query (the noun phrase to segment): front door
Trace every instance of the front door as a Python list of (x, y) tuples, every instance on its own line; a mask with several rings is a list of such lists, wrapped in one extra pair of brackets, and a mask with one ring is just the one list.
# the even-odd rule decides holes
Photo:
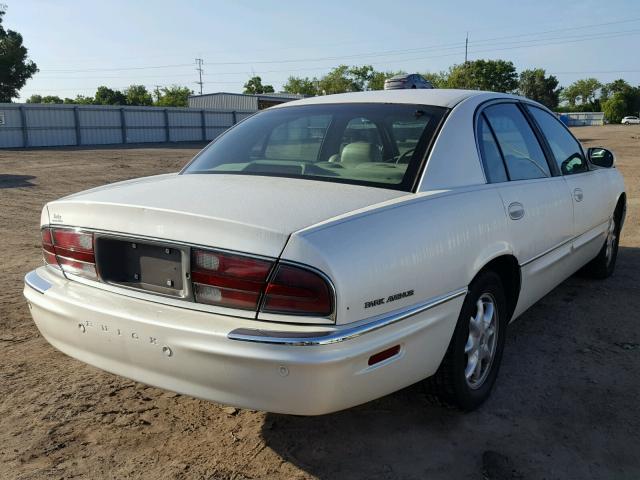
[[(501, 157), (508, 178), (496, 181), (505, 208), (514, 254), (521, 266), (522, 278), (521, 296), (514, 316), (518, 315), (572, 273), (569, 264), (573, 231), (573, 213), (572, 200), (564, 180), (560, 175), (554, 177), (542, 147), (523, 111), (514, 103), (499, 103), (483, 109), (480, 129), (483, 125), (491, 133), (478, 132), (482, 142), (481, 149), (486, 171), (490, 171), (488, 164), (490, 157)], [(494, 160), (494, 171), (500, 163)]]
[(602, 170), (590, 170), (581, 146), (561, 122), (549, 113), (539, 107), (527, 106), (528, 110), (543, 134), (553, 158), (565, 181), (572, 200), (573, 212), (573, 249), (571, 262), (575, 271), (597, 255), (603, 244), (609, 221), (613, 211), (605, 194), (607, 189), (607, 177)]

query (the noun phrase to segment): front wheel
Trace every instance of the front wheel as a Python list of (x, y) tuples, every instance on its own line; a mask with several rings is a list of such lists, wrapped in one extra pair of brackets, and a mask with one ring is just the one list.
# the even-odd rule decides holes
[(443, 362), (434, 376), (427, 381), (435, 394), (444, 402), (467, 411), (475, 409), (487, 399), (496, 380), (504, 347), (507, 322), (507, 307), (502, 282), (496, 273), (489, 271), (480, 274), (471, 284), (463, 305), (455, 330)]
[(605, 241), (598, 255), (586, 267), (587, 271), (593, 278), (600, 279), (605, 279), (612, 275), (615, 269), (619, 244), (619, 236), (620, 232), (619, 221), (615, 213), (609, 223), (607, 230)]

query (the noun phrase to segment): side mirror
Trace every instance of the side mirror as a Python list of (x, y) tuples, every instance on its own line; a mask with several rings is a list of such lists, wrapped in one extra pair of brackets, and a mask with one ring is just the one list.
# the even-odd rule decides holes
[(615, 161), (615, 156), (611, 151), (601, 147), (592, 147), (587, 150), (587, 155), (590, 163), (599, 167), (608, 168), (613, 168)]

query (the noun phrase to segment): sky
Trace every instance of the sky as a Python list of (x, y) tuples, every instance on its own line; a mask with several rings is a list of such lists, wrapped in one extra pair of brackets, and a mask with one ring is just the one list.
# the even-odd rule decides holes
[(591, 75), (604, 83), (622, 77), (634, 86), (640, 84), (640, 0), (522, 1), (493, 0), (471, 1), (386, 0), (206, 1), (202, 0), (146, 1), (0, 0), (8, 6), (3, 25), (22, 34), (31, 59), (36, 62), (40, 70), (20, 92), (22, 101), (34, 94), (67, 96), (92, 95), (100, 84), (121, 90), (132, 84), (144, 84), (150, 89), (174, 84), (187, 86), (199, 93), (195, 58), (203, 58), (203, 92), (241, 92), (244, 82), (255, 73), (279, 91), (289, 76), (320, 76), (339, 64), (358, 65), (370, 64), (379, 70), (437, 72), (464, 61), (465, 37), (469, 36), (468, 59), (510, 59), (518, 70), (540, 67), (557, 76), (562, 86)]

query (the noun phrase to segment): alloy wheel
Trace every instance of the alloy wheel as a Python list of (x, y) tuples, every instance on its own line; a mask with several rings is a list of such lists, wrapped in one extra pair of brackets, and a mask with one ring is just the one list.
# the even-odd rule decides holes
[(489, 374), (496, 352), (499, 324), (497, 306), (494, 297), (488, 293), (483, 293), (476, 303), (476, 314), (469, 319), (469, 335), (465, 347), (467, 362), (465, 370), (465, 378), (470, 388), (477, 389), (482, 386)]

